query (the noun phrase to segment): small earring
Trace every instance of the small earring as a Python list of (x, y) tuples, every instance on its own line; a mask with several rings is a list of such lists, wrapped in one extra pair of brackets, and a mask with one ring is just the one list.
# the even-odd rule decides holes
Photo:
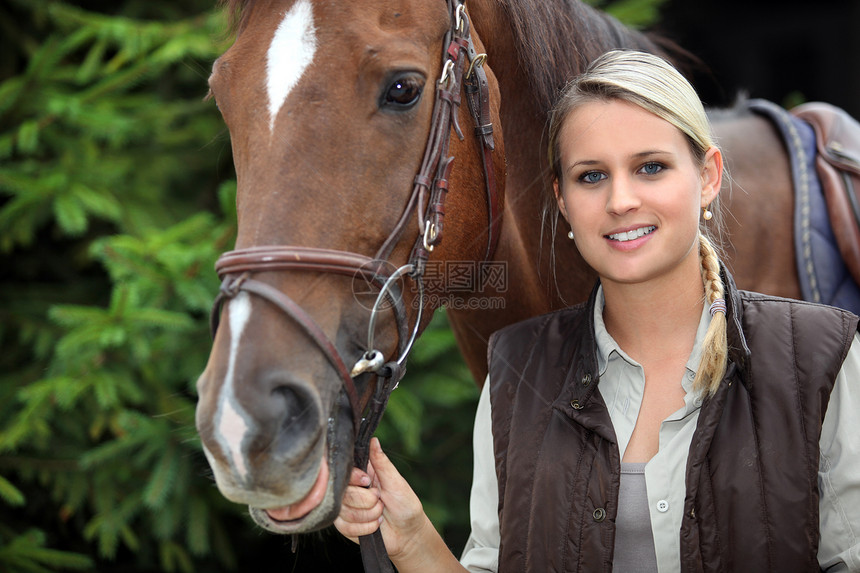
[(706, 207), (701, 208), (703, 209), (703, 219), (707, 221), (711, 220), (713, 216), (713, 213)]
[(568, 238), (572, 240), (574, 239), (574, 233), (571, 229), (567, 234)]

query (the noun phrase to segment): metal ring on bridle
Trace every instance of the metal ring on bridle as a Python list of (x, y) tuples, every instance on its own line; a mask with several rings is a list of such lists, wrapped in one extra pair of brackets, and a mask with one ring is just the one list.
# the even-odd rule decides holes
[[(393, 284), (403, 276), (414, 271), (414, 265), (410, 264), (406, 264), (397, 269), (386, 281), (382, 287), (373, 306), (368, 326), (368, 333), (367, 354), (375, 351), (378, 352), (374, 347), (374, 336), (376, 319), (379, 313), (379, 308), (381, 301), (385, 298)], [(416, 340), (423, 312), (424, 298), (424, 293), (423, 282), (419, 276), (415, 279), (419, 289), (418, 297), (419, 303), (418, 310), (414, 326), (408, 341), (401, 351), (401, 355), (397, 360), (397, 364), (402, 364), (408, 355), (415, 340)]]
[(415, 323), (411, 334), (406, 346), (403, 350), (400, 357), (397, 359), (396, 363), (402, 366), (409, 354), (414, 343), (417, 338), (423, 313), (424, 301), (424, 288), (422, 276), (419, 276), (414, 279), (418, 287), (418, 310)]

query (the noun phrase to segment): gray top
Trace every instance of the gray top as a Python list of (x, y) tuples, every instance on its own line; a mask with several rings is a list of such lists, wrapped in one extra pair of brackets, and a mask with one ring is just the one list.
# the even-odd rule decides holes
[(657, 560), (651, 527), (650, 516), (646, 487), (645, 472), (646, 463), (632, 463), (622, 462), (621, 469), (618, 510), (616, 522), (616, 530), (613, 569), (614, 573), (629, 573), (634, 571), (640, 573), (657, 573)]
[[(857, 438), (860, 431), (860, 362), (860, 338), (856, 337), (836, 380), (821, 431), (819, 475), (821, 539), (818, 556), (822, 569), (835, 572), (860, 572), (860, 442)], [(659, 452), (644, 466), (645, 490), (658, 572), (663, 573), (680, 571), (680, 531), (685, 493), (685, 467), (702, 400), (691, 389), (710, 315), (704, 307), (694, 348), (687, 363), (687, 373), (681, 382), (685, 392), (685, 405), (662, 422), (659, 434)], [(483, 389), (476, 414), (474, 437), (474, 474), (470, 504), (472, 532), (461, 557), (461, 563), (471, 572), (496, 572), (498, 568), (498, 548), (500, 540), (498, 517), (498, 486), (495, 470), (488, 379)], [(622, 459), (634, 427), (642, 400), (645, 378), (643, 369), (623, 351), (607, 332), (602, 317), (604, 298), (600, 289), (595, 307), (595, 326), (600, 374), (600, 391), (606, 403), (615, 430)]]

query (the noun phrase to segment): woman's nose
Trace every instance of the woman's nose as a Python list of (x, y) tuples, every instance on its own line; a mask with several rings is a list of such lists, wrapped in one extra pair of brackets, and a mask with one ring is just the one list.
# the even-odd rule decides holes
[(611, 179), (609, 187), (609, 193), (607, 200), (606, 209), (608, 213), (615, 214), (623, 214), (635, 209), (641, 205), (640, 199), (633, 184), (628, 178), (616, 178)]

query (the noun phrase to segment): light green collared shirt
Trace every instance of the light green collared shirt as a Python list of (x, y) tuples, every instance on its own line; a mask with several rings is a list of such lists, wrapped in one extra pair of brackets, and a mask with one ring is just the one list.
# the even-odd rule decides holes
[[(822, 568), (829, 571), (860, 572), (860, 441), (857, 437), (860, 427), (860, 338), (856, 337), (836, 380), (820, 437), (820, 461), (819, 474), (821, 539), (818, 557)], [(704, 307), (698, 328), (694, 348), (686, 365), (686, 373), (681, 383), (685, 393), (685, 405), (662, 422), (659, 435), (659, 451), (645, 466), (646, 489), (658, 571), (664, 573), (680, 571), (680, 531), (685, 493), (685, 471), (687, 458), (702, 400), (692, 392), (692, 386), (710, 316)], [(476, 414), (474, 437), (474, 475), (470, 503), (472, 531), (460, 561), (470, 572), (496, 572), (498, 568), (498, 550), (500, 539), (498, 517), (498, 485), (495, 471), (488, 379), (484, 385)], [(594, 319), (600, 377), (599, 390), (608, 408), (622, 459), (634, 427), (642, 401), (645, 381), (643, 368), (623, 351), (607, 332), (602, 317), (604, 301), (602, 288), (598, 290)]]

